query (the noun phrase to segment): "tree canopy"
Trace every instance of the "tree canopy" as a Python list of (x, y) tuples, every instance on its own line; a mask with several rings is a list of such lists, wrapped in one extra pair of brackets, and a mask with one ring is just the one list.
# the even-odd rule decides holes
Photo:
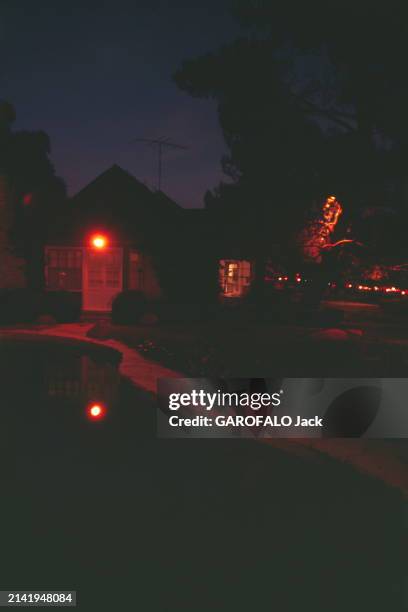
[(244, 1), (234, 2), (234, 14), (247, 29), (248, 35), (202, 57), (186, 60), (174, 76), (179, 87), (194, 96), (214, 98), (217, 103), (219, 118), (229, 153), (221, 162), (227, 180), (206, 195), (207, 206), (241, 207), (265, 221), (278, 221), (279, 232), (290, 228), (312, 204), (319, 205), (327, 195), (334, 193), (345, 203), (345, 211), (362, 210), (367, 207), (384, 207), (403, 208), (406, 197), (405, 171), (408, 154), (408, 77), (403, 65), (407, 49), (408, 27), (403, 15), (405, 3), (401, 0), (385, 3), (313, 0), (307, 3), (292, 0), (280, 1)]
[(46, 239), (48, 231), (63, 213), (63, 206), (66, 201), (66, 192), (64, 182), (56, 174), (50, 159), (50, 141), (48, 135), (42, 131), (13, 131), (12, 126), (16, 116), (12, 105), (6, 102), (0, 102), (0, 172), (6, 175), (11, 199), (12, 213), (11, 241), (17, 251), (25, 257), (29, 266), (29, 274), (31, 266), (39, 269), (39, 253)]

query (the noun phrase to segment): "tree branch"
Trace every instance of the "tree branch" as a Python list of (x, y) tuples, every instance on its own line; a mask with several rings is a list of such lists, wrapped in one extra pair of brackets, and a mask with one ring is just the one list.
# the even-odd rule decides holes
[(343, 118), (346, 118), (356, 120), (356, 117), (354, 115), (347, 113), (343, 113), (339, 111), (326, 109), (320, 107), (300, 95), (290, 91), (290, 94), (297, 102), (302, 104), (307, 107), (307, 111), (313, 114), (324, 116), (341, 127), (351, 132), (356, 132), (356, 127), (352, 125)]

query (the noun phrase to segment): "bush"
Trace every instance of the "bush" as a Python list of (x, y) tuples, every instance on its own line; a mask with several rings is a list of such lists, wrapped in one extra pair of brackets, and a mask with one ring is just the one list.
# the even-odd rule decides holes
[(161, 300), (151, 304), (151, 312), (157, 316), (159, 321), (166, 323), (195, 322), (203, 320), (205, 315), (205, 306), (197, 303), (179, 302), (172, 302), (165, 300)]
[(27, 288), (20, 288), (18, 289), (5, 289), (0, 291), (0, 324), (32, 323), (41, 312), (41, 298), (39, 294)]
[(118, 294), (113, 301), (112, 306), (112, 311), (111, 315), (113, 323), (120, 324), (133, 324), (138, 323), (141, 318), (148, 310), (148, 303), (145, 296), (140, 291), (132, 290), (127, 290)]
[(42, 310), (51, 315), (60, 323), (66, 323), (78, 321), (81, 313), (81, 294), (67, 291), (57, 291), (53, 292), (47, 292), (45, 295), (45, 304)]

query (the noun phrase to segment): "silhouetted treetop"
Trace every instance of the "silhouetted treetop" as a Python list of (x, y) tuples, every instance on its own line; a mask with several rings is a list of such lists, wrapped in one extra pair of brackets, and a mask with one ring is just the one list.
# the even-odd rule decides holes
[[(14, 109), (10, 103), (2, 103), (0, 107), (0, 120), (2, 127), (0, 141), (0, 170), (6, 177), (12, 208), (12, 226), (10, 230), (10, 237), (16, 250), (26, 258), (28, 266), (28, 275), (32, 277), (41, 273), (40, 256), (42, 246), (47, 238), (48, 230), (57, 223), (63, 223), (66, 200), (66, 191), (64, 181), (56, 175), (54, 167), (50, 159), (50, 139), (44, 131), (13, 131), (11, 125), (15, 117)], [(40, 283), (40, 279), (36, 278), (35, 284)], [(30, 270), (36, 266), (36, 271)]]
[(406, 54), (407, 24), (402, 18), (403, 2), (392, 0), (390, 4), (374, 6), (370, 3), (338, 2), (234, 2), (235, 13), (248, 30), (248, 35), (201, 57), (185, 61), (173, 77), (179, 87), (193, 96), (213, 98), (217, 103), (220, 124), (230, 153), (222, 159), (223, 173), (241, 189), (229, 193), (228, 182), (206, 196), (207, 206), (222, 201), (246, 202), (252, 209), (271, 208), (275, 218), (290, 217), (289, 211), (319, 203), (327, 194), (336, 193), (346, 204), (346, 209), (402, 201), (408, 152), (408, 79), (403, 60)]
[[(383, 2), (344, 0), (313, 0), (306, 2), (291, 0), (284, 1), (238, 0), (233, 3), (235, 16), (254, 33), (268, 37), (276, 47), (288, 45), (302, 53), (325, 54), (337, 72), (337, 116), (346, 123), (353, 122), (362, 130), (379, 130), (394, 138), (405, 138), (408, 128), (405, 110), (408, 102), (408, 79), (404, 65), (404, 58), (407, 52), (408, 26), (406, 18), (406, 2), (402, 0)], [(316, 105), (316, 112), (322, 108), (322, 89), (327, 88), (328, 82), (321, 81), (310, 101)], [(349, 109), (340, 111), (339, 105), (351, 105)], [(330, 110), (335, 113), (332, 104)]]

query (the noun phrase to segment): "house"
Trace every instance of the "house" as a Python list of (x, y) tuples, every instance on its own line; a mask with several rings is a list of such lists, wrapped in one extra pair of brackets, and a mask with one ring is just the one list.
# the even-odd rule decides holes
[(162, 287), (155, 263), (171, 245), (171, 237), (178, 233), (182, 225), (183, 209), (162, 192), (153, 192), (133, 176), (115, 164), (100, 175), (71, 199), (68, 213), (51, 232), (45, 251), (45, 286), (47, 291), (65, 290), (81, 294), (83, 311), (109, 312), (116, 295), (126, 289), (138, 290), (151, 299), (162, 295)]
[[(68, 205), (58, 216), (57, 221), (49, 228), (44, 254), (44, 284), (47, 292), (68, 291), (77, 294), (84, 312), (110, 312), (115, 295), (124, 290), (136, 290), (153, 299), (169, 294), (169, 288), (175, 303), (211, 300), (217, 293), (222, 298), (240, 298), (248, 292), (254, 276), (254, 260), (243, 237), (238, 233), (237, 224), (232, 226), (229, 218), (221, 218), (206, 209), (184, 209), (162, 192), (154, 192), (118, 165), (112, 165), (68, 201)], [(7, 181), (0, 176), (0, 288), (26, 287), (25, 260), (15, 254), (9, 244), (8, 233), (10, 222), (10, 200), (7, 196)]]

